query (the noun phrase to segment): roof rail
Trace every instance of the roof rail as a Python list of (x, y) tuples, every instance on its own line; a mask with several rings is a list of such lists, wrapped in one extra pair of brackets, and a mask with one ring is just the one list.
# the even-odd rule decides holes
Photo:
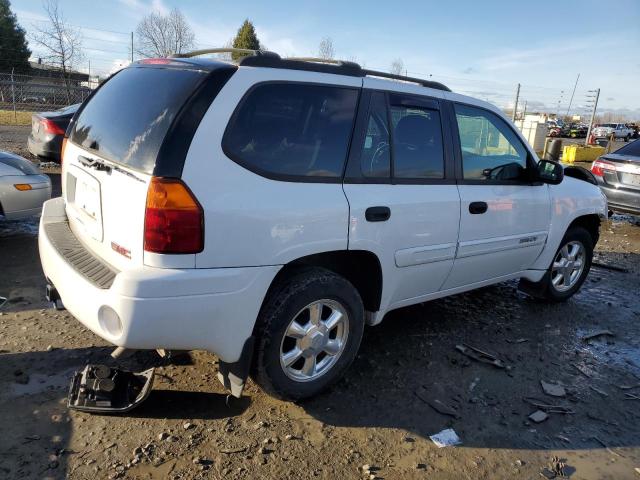
[(173, 54), (170, 58), (190, 58), (202, 55), (216, 53), (233, 53), (244, 54), (252, 56), (262, 56), (280, 59), (280, 56), (275, 52), (259, 50), (236, 48), (212, 48), (208, 49), (204, 49), (192, 51), (190, 52)]
[(316, 57), (293, 57), (281, 58), (276, 52), (258, 50), (234, 48), (213, 48), (172, 55), (172, 58), (187, 58), (214, 53), (238, 53), (247, 55), (239, 59), (238, 65), (271, 68), (277, 68), (337, 74), (358, 77), (364, 77), (369, 76), (389, 79), (413, 83), (429, 88), (447, 91), (451, 91), (448, 87), (441, 83), (433, 81), (368, 69), (364, 69), (358, 64), (354, 62), (335, 59), (327, 59)]

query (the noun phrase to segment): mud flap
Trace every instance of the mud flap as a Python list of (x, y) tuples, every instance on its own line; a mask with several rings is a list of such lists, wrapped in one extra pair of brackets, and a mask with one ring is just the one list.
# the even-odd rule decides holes
[(153, 381), (154, 372), (153, 368), (137, 373), (110, 367), (105, 365), (97, 365), (89, 364), (82, 370), (75, 373), (71, 382), (68, 398), (68, 408), (88, 412), (111, 413), (121, 413), (130, 411), (144, 401), (150, 393)]
[(230, 390), (232, 395), (237, 398), (241, 397), (245, 384), (249, 374), (254, 349), (255, 337), (251, 336), (245, 341), (240, 358), (236, 363), (219, 362), (219, 373), (217, 374), (219, 381), (223, 384), (225, 388)]

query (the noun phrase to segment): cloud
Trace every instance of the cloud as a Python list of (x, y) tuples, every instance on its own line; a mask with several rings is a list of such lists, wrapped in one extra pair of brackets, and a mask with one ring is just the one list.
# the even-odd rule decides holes
[(171, 9), (165, 5), (163, 0), (153, 0), (149, 1), (139, 0), (118, 0), (125, 8), (125, 13), (132, 17), (137, 18), (148, 14), (152, 12), (159, 13), (165, 15), (169, 13)]

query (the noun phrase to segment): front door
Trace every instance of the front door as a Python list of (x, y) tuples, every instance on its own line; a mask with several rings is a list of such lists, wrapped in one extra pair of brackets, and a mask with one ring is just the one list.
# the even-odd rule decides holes
[(382, 309), (412, 303), (412, 299), (438, 291), (452, 268), (457, 242), (460, 211), (460, 201), (454, 178), (450, 131), (443, 128), (439, 98), (367, 90), (366, 78), (362, 98), (363, 103), (356, 127), (344, 188), (350, 206), (349, 249), (371, 251), (377, 254), (385, 273), (382, 297)]
[(550, 203), (548, 185), (530, 182), (531, 169), (535, 168), (535, 163), (523, 142), (507, 122), (491, 111), (470, 105), (454, 104), (457, 131), (455, 145), (461, 159), (461, 178), (458, 185), (461, 201), (461, 218), (458, 248), (453, 270), (442, 289), (449, 289), (505, 276), (528, 269), (542, 251), (547, 237), (550, 219)]

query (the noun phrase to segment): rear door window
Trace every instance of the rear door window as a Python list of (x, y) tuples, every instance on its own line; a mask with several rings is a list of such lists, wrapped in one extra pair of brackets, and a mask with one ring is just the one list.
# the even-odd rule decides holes
[(168, 130), (180, 109), (207, 74), (199, 70), (153, 67), (131, 67), (121, 71), (100, 88), (84, 107), (78, 116), (70, 136), (71, 141), (112, 161), (146, 173), (152, 173), (160, 147)]
[(295, 83), (264, 83), (253, 88), (242, 101), (230, 121), (223, 140), (224, 152), (232, 159), (241, 165), (259, 174), (283, 179), (308, 177), (325, 178), (341, 178), (352, 132), (358, 96), (358, 89), (342, 87)]

